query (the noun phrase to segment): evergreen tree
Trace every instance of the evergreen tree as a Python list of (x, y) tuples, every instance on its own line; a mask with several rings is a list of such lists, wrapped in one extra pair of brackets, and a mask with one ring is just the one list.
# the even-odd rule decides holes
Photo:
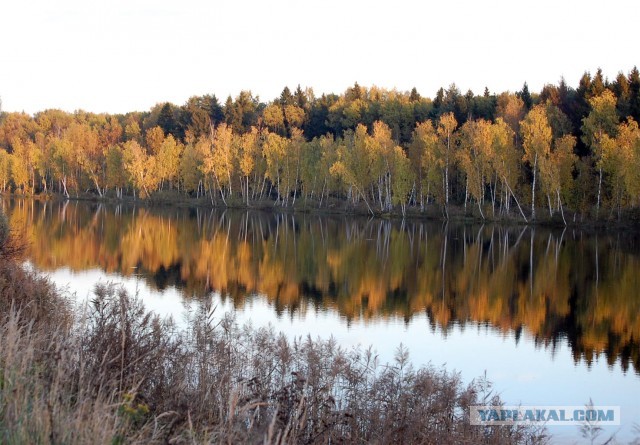
[(215, 94), (212, 96), (206, 96), (208, 103), (207, 107), (211, 121), (215, 126), (216, 126), (225, 120), (224, 110)]
[(313, 139), (325, 135), (330, 131), (327, 125), (327, 120), (329, 112), (329, 99), (323, 94), (320, 99), (311, 104), (307, 121), (303, 128), (304, 132), (308, 139)]
[(473, 92), (470, 88), (465, 95), (464, 97), (464, 101), (467, 114), (466, 119), (471, 119), (476, 116), (474, 116), (474, 111), (473, 107), (474, 101), (474, 94)]
[(245, 133), (246, 131), (250, 131), (251, 127), (257, 125), (259, 99), (253, 96), (250, 90), (242, 90), (235, 101), (235, 117), (234, 124), (235, 122), (234, 130), (239, 134)]
[(617, 98), (617, 110), (620, 118), (624, 119), (628, 116), (630, 116), (630, 92), (629, 83), (627, 77), (621, 72), (619, 72), (614, 82), (611, 86), (611, 89), (614, 93)]
[(410, 93), (409, 100), (411, 102), (416, 102), (420, 100), (422, 98), (415, 87), (413, 87)]
[(444, 99), (444, 90), (445, 89), (441, 88), (437, 91), (435, 99), (433, 101), (433, 106), (432, 113), (431, 117), (434, 119), (438, 118), (443, 112), (442, 110)]
[(299, 83), (294, 93), (294, 99), (295, 105), (296, 105), (301, 108), (306, 110), (308, 105), (308, 100), (305, 94), (302, 90), (300, 85)]
[(527, 82), (525, 82), (521, 91), (515, 94), (523, 101), (525, 108), (525, 112), (531, 109), (533, 102), (532, 98), (530, 94)]
[(579, 115), (579, 120), (581, 121), (588, 114), (589, 110), (588, 100), (592, 82), (590, 73), (585, 71), (580, 80), (578, 87), (576, 91), (577, 95), (576, 100), (576, 109)]
[(158, 119), (158, 125), (161, 127), (165, 134), (171, 134), (178, 138), (178, 139), (182, 139), (183, 135), (180, 134), (180, 129), (176, 119), (174, 115), (174, 106), (167, 102), (162, 107), (159, 114)]
[(628, 84), (629, 82), (629, 110), (630, 114), (636, 122), (640, 122), (640, 72), (635, 65), (629, 74)]
[(548, 103), (558, 106), (560, 100), (558, 88), (557, 86), (549, 84), (545, 84), (539, 96), (539, 103), (543, 104)]
[(603, 76), (601, 68), (598, 68), (596, 74), (593, 78), (588, 88), (587, 93), (588, 99), (602, 94), (606, 88), (606, 81)]
[(293, 105), (295, 102), (294, 96), (291, 93), (290, 89), (286, 86), (285, 86), (280, 96), (280, 105), (284, 107), (288, 105)]
[(364, 93), (363, 88), (359, 86), (358, 82), (355, 82), (353, 87), (347, 89), (344, 96), (345, 96), (345, 100), (346, 102), (350, 102), (362, 99), (364, 98)]
[(212, 124), (210, 116), (209, 103), (206, 96), (202, 97), (191, 97), (183, 107), (183, 112), (184, 120), (183, 125), (191, 135), (193, 137), (197, 139), (199, 137), (208, 134), (211, 124)]

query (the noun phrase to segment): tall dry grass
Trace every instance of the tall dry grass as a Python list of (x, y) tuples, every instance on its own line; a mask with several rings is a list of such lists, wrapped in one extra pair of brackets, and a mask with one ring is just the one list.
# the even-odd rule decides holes
[(407, 351), (400, 348), (393, 363), (379, 364), (371, 350), (344, 350), (333, 340), (298, 339), (290, 341), (272, 329), (241, 326), (228, 314), (219, 314), (205, 303), (191, 315), (186, 328), (177, 329), (171, 320), (164, 320), (146, 311), (139, 299), (118, 288), (104, 285), (96, 288), (94, 297), (84, 308), (73, 308), (46, 279), (25, 270), (16, 258), (20, 249), (10, 248), (0, 254), (0, 414), (0, 443), (110, 444), (127, 443), (366, 443), (487, 444), (545, 443), (544, 431), (521, 427), (479, 427), (469, 425), (469, 405), (499, 401), (481, 380), (465, 386), (458, 374), (431, 367), (412, 368)]

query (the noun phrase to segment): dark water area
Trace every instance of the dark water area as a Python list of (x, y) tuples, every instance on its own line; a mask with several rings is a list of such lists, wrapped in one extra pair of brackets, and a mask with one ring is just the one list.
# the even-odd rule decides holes
[(593, 397), (595, 403), (622, 406), (623, 423), (630, 427), (640, 416), (640, 409), (632, 394), (640, 395), (640, 233), (631, 231), (603, 232), (520, 226), (445, 224), (437, 222), (387, 220), (356, 217), (192, 209), (152, 209), (78, 202), (48, 202), (6, 199), (1, 203), (13, 229), (28, 240), (28, 263), (50, 275), (59, 285), (81, 282), (88, 293), (95, 279), (132, 280), (159, 299), (165, 294), (165, 312), (176, 315), (187, 305), (211, 299), (255, 324), (269, 323), (291, 335), (335, 335), (347, 344), (372, 344), (384, 358), (392, 356), (395, 346), (402, 342), (412, 351), (414, 363), (453, 364), (467, 378), (477, 377), (484, 369), (513, 403), (581, 404)]

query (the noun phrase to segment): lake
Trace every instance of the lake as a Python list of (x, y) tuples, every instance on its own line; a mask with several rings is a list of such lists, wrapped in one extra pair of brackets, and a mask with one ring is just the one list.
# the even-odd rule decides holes
[[(623, 425), (605, 430), (623, 441), (632, 440), (634, 423), (640, 420), (640, 234), (493, 225), (470, 225), (414, 220), (401, 221), (342, 216), (230, 210), (150, 208), (81, 202), (50, 202), (4, 198), (1, 203), (13, 230), (23, 234), (28, 243), (26, 265), (46, 273), (60, 287), (79, 300), (86, 299), (97, 282), (118, 282), (141, 297), (149, 309), (180, 321), (187, 310), (211, 298), (221, 312), (234, 310), (239, 321), (259, 326), (270, 324), (290, 336), (335, 337), (345, 348), (373, 346), (382, 361), (392, 360), (398, 345), (408, 346), (414, 365), (429, 364), (459, 371), (466, 382), (485, 374), (506, 403), (529, 405), (584, 405), (591, 398), (595, 405), (620, 405)], [(579, 439), (577, 426), (551, 428), (555, 444)]]

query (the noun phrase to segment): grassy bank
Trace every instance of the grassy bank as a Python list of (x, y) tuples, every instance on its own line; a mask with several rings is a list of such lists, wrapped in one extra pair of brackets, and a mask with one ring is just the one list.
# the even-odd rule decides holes
[(0, 382), (0, 443), (116, 444), (121, 443), (459, 443), (490, 444), (545, 443), (544, 431), (522, 427), (478, 427), (469, 425), (469, 406), (486, 402), (501, 403), (482, 379), (465, 386), (458, 374), (431, 367), (412, 368), (407, 351), (399, 348), (394, 363), (379, 364), (370, 350), (345, 350), (331, 340), (300, 339), (292, 342), (270, 329), (239, 326), (230, 314), (221, 314), (205, 305), (192, 314), (183, 329), (146, 311), (139, 299), (115, 287), (98, 286), (88, 306), (79, 308), (63, 298), (45, 278), (26, 270), (19, 264), (20, 243), (7, 235), (6, 224), (1, 224), (0, 245)]

